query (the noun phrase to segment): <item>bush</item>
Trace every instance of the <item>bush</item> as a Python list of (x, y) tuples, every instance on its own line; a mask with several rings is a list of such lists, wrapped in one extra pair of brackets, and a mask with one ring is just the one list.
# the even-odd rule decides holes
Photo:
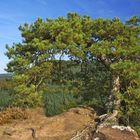
[(47, 93), (59, 93), (57, 94), (61, 93), (64, 93), (69, 94), (69, 93), (77, 95), (78, 93), (79, 95), (79, 90), (76, 86), (75, 88), (71, 83), (66, 83), (62, 85), (60, 84), (55, 85), (57, 84), (48, 84), (44, 91), (42, 92)]
[(122, 124), (128, 126), (128, 125), (130, 126), (137, 131), (137, 132), (140, 136), (140, 89), (138, 85), (138, 87), (134, 89), (135, 88), (130, 87), (126, 90), (128, 91), (122, 94), (124, 95), (121, 96), (122, 102), (121, 100), (121, 105), (119, 118), (120, 124)]
[[(44, 105), (44, 109), (47, 116), (51, 116), (56, 115), (68, 110), (69, 109), (77, 106), (82, 103), (82, 98), (74, 93), (70, 93), (66, 90), (63, 90), (63, 88), (55, 86), (54, 87), (49, 94), (48, 90), (49, 91), (51, 91), (47, 89), (44, 94), (43, 99)], [(58, 87), (59, 89), (57, 92)], [(59, 90), (59, 94), (58, 92)]]
[(128, 126), (128, 125), (132, 127), (138, 134), (140, 137), (140, 109), (139, 108), (135, 108), (135, 110), (134, 108), (132, 113), (130, 112), (128, 111), (130, 110), (124, 110), (126, 111), (122, 110), (124, 112), (120, 112), (119, 120), (121, 125), (125, 125)]
[(13, 99), (14, 98), (12, 94), (13, 92), (14, 91), (6, 90), (1, 90), (0, 93), (0, 111), (1, 111), (10, 106), (11, 106)]
[(41, 106), (42, 102), (41, 104), (41, 93), (35, 91), (35, 87), (34, 86), (28, 87), (25, 85), (20, 85), (16, 87), (15, 90), (15, 94), (13, 102), (13, 106), (22, 107), (22, 108), (33, 107)]

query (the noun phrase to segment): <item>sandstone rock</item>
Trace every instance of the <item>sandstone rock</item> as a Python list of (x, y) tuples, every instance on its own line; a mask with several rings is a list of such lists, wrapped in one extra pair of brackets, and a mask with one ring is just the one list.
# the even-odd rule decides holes
[(113, 126), (103, 127), (99, 129), (98, 128), (98, 132), (94, 135), (94, 140), (140, 140), (140, 139), (135, 131), (129, 127), (119, 126), (115, 125)]
[(29, 112), (31, 117), (25, 120), (14, 120), (13, 122), (5, 124), (0, 126), (0, 140), (70, 140), (77, 132), (82, 130), (87, 126), (89, 125), (89, 122), (93, 121), (94, 126), (95, 125), (94, 118), (95, 114), (93, 110), (89, 108), (85, 108), (79, 107), (78, 108), (74, 108), (69, 110), (69, 111), (59, 115), (52, 117), (46, 117), (41, 109), (30, 109)]

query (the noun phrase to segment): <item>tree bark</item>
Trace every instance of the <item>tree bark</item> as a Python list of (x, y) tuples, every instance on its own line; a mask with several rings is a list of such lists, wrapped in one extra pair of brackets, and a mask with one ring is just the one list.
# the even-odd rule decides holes
[(111, 112), (116, 112), (117, 110), (117, 113), (120, 107), (120, 100), (118, 95), (120, 92), (120, 79), (118, 75), (113, 73), (112, 73), (110, 81), (111, 87), (109, 99), (108, 104), (108, 110), (106, 111)]
[(63, 79), (62, 78), (62, 57), (64, 53), (62, 50), (59, 58), (59, 81), (61, 84)]

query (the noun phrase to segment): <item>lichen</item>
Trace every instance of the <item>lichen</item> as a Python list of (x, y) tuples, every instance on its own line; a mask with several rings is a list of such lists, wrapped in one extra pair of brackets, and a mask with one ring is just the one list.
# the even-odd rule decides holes
[(130, 126), (124, 127), (126, 126), (121, 126), (115, 125), (111, 127), (114, 129), (118, 129), (122, 131), (125, 130), (132, 132), (134, 132), (134, 131)]

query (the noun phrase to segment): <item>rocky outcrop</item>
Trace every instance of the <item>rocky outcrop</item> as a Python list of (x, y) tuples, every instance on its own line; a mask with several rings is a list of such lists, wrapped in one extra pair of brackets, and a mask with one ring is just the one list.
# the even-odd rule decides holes
[(63, 114), (52, 117), (46, 117), (41, 109), (29, 109), (28, 111), (30, 115), (30, 117), (25, 120), (14, 120), (11, 122), (0, 126), (0, 140), (140, 140), (137, 134), (134, 130), (129, 127), (120, 126), (112, 124), (112, 122), (110, 126), (109, 124), (108, 117), (110, 121), (111, 119), (112, 121), (113, 116), (104, 115), (97, 117), (96, 114), (93, 109), (85, 107), (76, 107), (78, 108), (73, 108)]
[(129, 127), (119, 126), (115, 125), (113, 126), (103, 127), (101, 128), (97, 131), (96, 132), (93, 126), (93, 128), (90, 126), (75, 135), (71, 140), (140, 140), (140, 139), (135, 131)]
[[(63, 113), (63, 114), (52, 117), (46, 117), (41, 109), (37, 109), (31, 110), (30, 108), (29, 112), (31, 117), (29, 119), (23, 120), (14, 120), (11, 122), (0, 126), (0, 140), (70, 140), (77, 132), (82, 130), (87, 126), (88, 126), (90, 122), (94, 119), (96, 115), (94, 111), (90, 108), (87, 108), (79, 107), (77, 108), (73, 108), (71, 109), (67, 112)], [(95, 124), (95, 122), (93, 121), (94, 126)]]
[(95, 124), (95, 120), (93, 124), (92, 120), (89, 125), (80, 132), (79, 132), (70, 140), (140, 140), (139, 136), (137, 134), (131, 127), (119, 126), (117, 123), (116, 118), (114, 114), (112, 115), (113, 114), (109, 115), (105, 114), (95, 118), (96, 122)]
[(98, 130), (99, 131), (95, 133), (94, 136), (93, 140), (140, 140), (140, 139), (135, 131), (129, 127), (120, 126), (116, 125), (113, 126), (103, 127)]

